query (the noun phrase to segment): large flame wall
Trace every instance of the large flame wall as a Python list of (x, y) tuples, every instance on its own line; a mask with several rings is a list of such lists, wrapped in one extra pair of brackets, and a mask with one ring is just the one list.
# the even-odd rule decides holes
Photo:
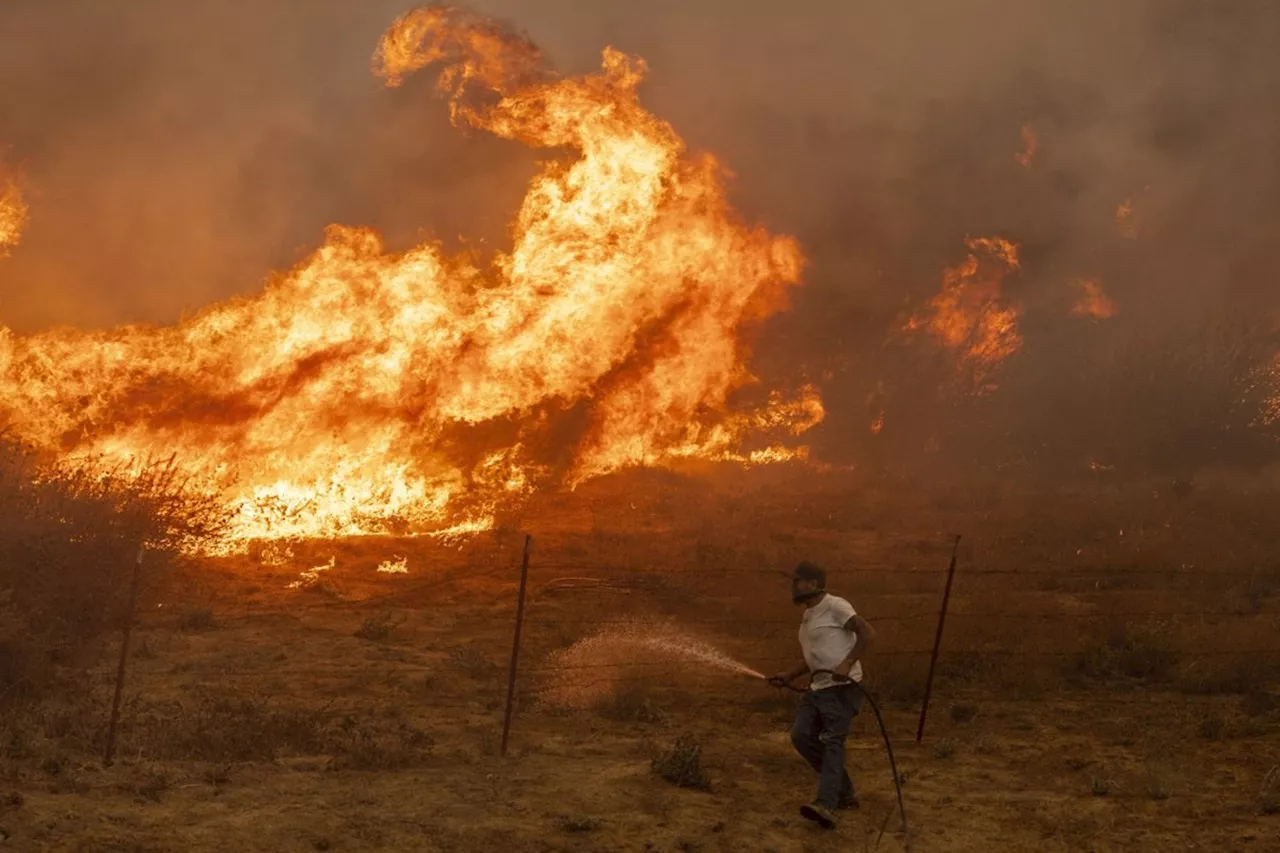
[[(744, 436), (799, 434), (822, 418), (822, 406), (812, 388), (790, 399), (775, 394), (761, 411), (728, 413), (729, 394), (752, 379), (744, 366), (743, 331), (779, 308), (804, 265), (795, 241), (744, 225), (727, 204), (714, 158), (690, 158), (673, 129), (638, 104), (644, 63), (607, 49), (601, 72), (578, 78), (554, 77), (531, 44), (456, 10), (432, 7), (407, 14), (385, 35), (374, 63), (390, 86), (431, 65), (456, 122), (555, 152), (531, 184), (514, 222), (512, 248), (483, 265), (446, 255), (433, 243), (391, 254), (371, 229), (332, 227), (323, 246), (295, 270), (270, 282), (259, 295), (215, 305), (173, 328), (129, 327), (94, 333), (55, 331), (23, 337), (0, 331), (0, 416), (22, 439), (53, 452), (122, 461), (173, 455), (225, 491), (237, 511), (239, 537), (275, 537), (485, 525), (501, 504), (519, 500), (549, 476), (572, 483), (630, 465), (687, 457), (773, 462), (801, 452), (766, 442), (748, 448)], [(550, 423), (576, 412), (572, 463), (549, 472), (538, 452)]]

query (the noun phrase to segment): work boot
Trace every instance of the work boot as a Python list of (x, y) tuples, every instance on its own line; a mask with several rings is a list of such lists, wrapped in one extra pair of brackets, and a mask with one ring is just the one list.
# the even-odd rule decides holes
[(814, 803), (801, 806), (800, 813), (803, 817), (820, 825), (825, 829), (832, 830), (836, 829), (836, 818), (834, 812), (826, 807), (818, 803)]

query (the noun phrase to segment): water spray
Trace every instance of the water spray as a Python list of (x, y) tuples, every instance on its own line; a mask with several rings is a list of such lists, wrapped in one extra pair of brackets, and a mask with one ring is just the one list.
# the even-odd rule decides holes
[[(633, 660), (637, 651), (656, 653), (745, 676), (799, 693), (806, 693), (807, 689), (776, 681), (697, 638), (688, 635), (672, 626), (645, 624), (638, 629), (605, 631), (585, 638), (552, 656), (564, 673), (599, 671), (598, 667), (612, 668), (611, 664), (621, 668)], [(831, 670), (812, 670), (810, 676), (822, 673), (830, 674), (836, 682), (855, 685), (872, 709), (881, 733), (890, 764), (903, 826), (904, 847), (910, 851), (908, 824), (900, 777), (890, 739), (879, 706), (861, 684)], [(615, 680), (596, 676), (580, 685), (569, 679), (549, 694), (568, 706), (580, 706), (617, 685)]]

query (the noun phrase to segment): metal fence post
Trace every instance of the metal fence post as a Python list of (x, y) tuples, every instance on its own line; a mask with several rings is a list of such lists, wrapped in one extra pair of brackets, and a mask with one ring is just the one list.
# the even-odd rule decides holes
[(123, 629), (121, 650), (104, 758), (104, 766), (110, 767), (113, 762), (116, 743), (116, 735), (125, 676), (131, 633), (134, 622), (140, 575), (145, 549), (140, 548), (134, 565), (128, 600), (128, 608)]
[(510, 663), (506, 705), (500, 753), (502, 757), (506, 757), (510, 728), (513, 714), (519, 651), (524, 614), (531, 543), (532, 535), (526, 535), (523, 554), (512, 651)]
[(961, 535), (956, 535), (946, 581), (925, 689), (916, 739), (917, 744), (922, 741), (936, 667), (939, 656), (941, 643), (957, 561), (959, 543), (961, 539)]

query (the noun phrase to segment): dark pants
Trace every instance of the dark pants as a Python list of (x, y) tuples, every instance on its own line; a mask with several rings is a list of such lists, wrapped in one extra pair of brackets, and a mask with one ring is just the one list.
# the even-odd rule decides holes
[(795, 748), (819, 775), (819, 787), (816, 802), (833, 810), (854, 800), (854, 787), (845, 767), (845, 742), (853, 718), (860, 710), (863, 699), (860, 689), (852, 685), (838, 685), (829, 688), (807, 692), (800, 703), (791, 735)]

